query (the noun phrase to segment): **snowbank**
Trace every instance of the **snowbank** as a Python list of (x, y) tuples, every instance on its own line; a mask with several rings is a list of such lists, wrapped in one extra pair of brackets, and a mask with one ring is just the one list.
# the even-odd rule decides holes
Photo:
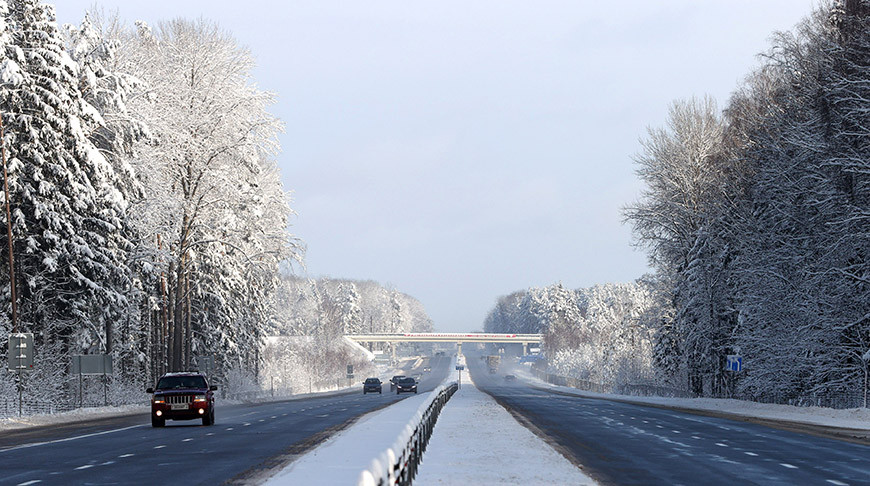
[(417, 477), (414, 481), (415, 486), (454, 484), (521, 485), (532, 484), (557, 484), (592, 485), (596, 483), (578, 468), (523, 426), (489, 396), (476, 388), (465, 373), (462, 388), (454, 394), (441, 413), (426, 451)]
[(518, 369), (517, 374), (527, 381), (539, 387), (590, 398), (612, 399), (644, 405), (654, 405), (708, 412), (713, 412), (740, 416), (801, 423), (831, 427), (865, 430), (870, 430), (870, 409), (859, 408), (855, 409), (837, 409), (818, 407), (802, 407), (787, 405), (763, 403), (732, 399), (696, 398), (644, 397), (589, 392), (570, 387), (552, 385), (534, 376), (525, 369)]
[(364, 416), (354, 425), (328, 439), (319, 446), (291, 464), (264, 484), (273, 486), (280, 485), (304, 484), (345, 485), (356, 484), (360, 472), (370, 465), (373, 458), (382, 451), (392, 446), (419, 408), (428, 398), (428, 394), (409, 397), (379, 411)]
[(8, 430), (76, 422), (109, 417), (116, 417), (120, 415), (128, 415), (143, 414), (146, 418), (151, 409), (145, 405), (126, 405), (122, 406), (97, 407), (76, 409), (71, 411), (51, 414), (38, 414), (19, 417), (11, 417), (0, 419), (0, 430)]

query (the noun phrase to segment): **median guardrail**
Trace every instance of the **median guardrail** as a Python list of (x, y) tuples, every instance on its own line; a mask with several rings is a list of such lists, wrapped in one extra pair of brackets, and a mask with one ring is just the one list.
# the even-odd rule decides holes
[(373, 460), (369, 468), (361, 472), (358, 482), (358, 486), (386, 486), (390, 485), (407, 486), (411, 484), (416, 474), (440, 412), (452, 396), (458, 389), (458, 384), (454, 382), (447, 385), (442, 385), (430, 393), (429, 397), (420, 407), (398, 438), (393, 446), (383, 452)]

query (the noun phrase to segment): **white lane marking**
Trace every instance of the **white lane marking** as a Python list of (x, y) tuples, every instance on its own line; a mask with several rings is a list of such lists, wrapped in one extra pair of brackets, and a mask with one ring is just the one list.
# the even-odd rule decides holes
[(159, 449), (164, 448), (167, 446), (165, 445), (157, 445), (159, 446), (155, 446), (154, 449)]
[(25, 444), (0, 450), (0, 453), (3, 453), (15, 450), (34, 447), (44, 445), (65, 442), (85, 438), (117, 432), (139, 427), (144, 427), (144, 425), (136, 425), (127, 427), (99, 432), (77, 436), (67, 438), (35, 443)]
[(42, 480), (30, 480), (32, 481), (23, 482), (18, 484), (17, 486), (27, 486), (35, 484), (42, 482)]
[(278, 418), (276, 417), (278, 416), (272, 416), (269, 418), (274, 419)]
[(715, 445), (722, 447), (729, 447), (728, 445), (721, 443), (715, 443)]
[(692, 436), (692, 439), (700, 440), (701, 438), (698, 436)]
[(758, 454), (751, 452), (746, 451), (744, 454), (754, 457), (758, 457)]
[(231, 427), (230, 427), (225, 430), (230, 431), (235, 430)]
[(316, 417), (320, 418), (324, 418), (329, 416), (329, 414), (324, 414), (322, 415), (317, 415)]
[(677, 430), (672, 430), (673, 433), (680, 434), (681, 432)]
[(188, 442), (194, 440), (191, 438), (186, 438), (181, 441), (183, 442)]
[(136, 454), (129, 453), (128, 454), (124, 454), (117, 457), (121, 458), (125, 458), (134, 456)]
[(786, 463), (780, 463), (780, 465), (786, 468), (792, 469), (796, 469), (799, 467)]
[(249, 426), (252, 424), (248, 423), (243, 423), (243, 426)]
[(213, 436), (215, 434), (213, 433), (208, 433), (205, 435), (209, 436)]
[(646, 420), (642, 420), (643, 423), (647, 424), (650, 423)]
[(94, 465), (92, 464), (87, 464), (89, 465), (85, 465), (78, 467), (76, 467), (75, 470), (82, 470), (94, 467)]
[(825, 482), (827, 482), (833, 484), (837, 486), (848, 486), (848, 484), (837, 480), (830, 479)]
[(259, 419), (259, 422), (263, 422), (266, 420), (262, 419)]
[(282, 416), (287, 416), (288, 414), (287, 413), (283, 413)]
[(99, 465), (104, 466), (110, 465), (115, 463), (115, 461), (108, 461), (101, 464)]
[(660, 425), (656, 425), (657, 428), (661, 429), (665, 428), (664, 427)]

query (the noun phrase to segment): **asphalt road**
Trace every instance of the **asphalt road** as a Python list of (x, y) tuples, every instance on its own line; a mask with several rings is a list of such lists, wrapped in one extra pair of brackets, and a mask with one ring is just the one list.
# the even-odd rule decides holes
[(527, 385), (521, 381), (505, 382), (503, 372), (491, 376), (482, 361), (472, 355), (467, 360), (475, 384), (517, 415), (526, 420), (534, 430), (601, 484), (638, 485), (735, 485), (870, 485), (870, 446), (787, 431), (750, 423), (624, 403), (562, 395)]
[[(61, 484), (65, 485), (146, 484), (198, 484), (245, 483), (284, 465), (363, 414), (391, 404), (408, 396), (389, 393), (389, 383), (384, 388), (384, 393), (363, 395), (361, 383), (358, 391), (339, 395), (244, 405), (216, 406), (216, 425), (203, 427), (200, 421), (168, 421), (165, 428), (152, 428), (147, 414), (59, 426), (0, 433), (0, 485)], [(431, 358), (432, 371), (420, 380), (420, 393), (434, 389), (447, 375), (450, 359), (446, 357)]]

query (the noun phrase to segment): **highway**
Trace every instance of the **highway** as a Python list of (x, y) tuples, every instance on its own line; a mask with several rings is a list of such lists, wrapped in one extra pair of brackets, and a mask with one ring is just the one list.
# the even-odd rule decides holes
[(476, 386), (491, 395), (511, 412), (528, 422), (531, 428), (601, 484), (642, 485), (752, 484), (769, 485), (825, 484), (830, 485), (870, 485), (870, 445), (825, 438), (744, 422), (618, 402), (569, 396), (530, 386), (522, 381), (505, 382), (503, 371), (491, 376), (482, 361), (473, 355), (468, 355), (467, 362)]
[[(383, 394), (362, 394), (362, 385), (348, 393), (319, 397), (254, 404), (220, 406), (220, 400), (216, 405), (216, 425), (203, 427), (200, 420), (168, 422), (165, 428), (152, 428), (148, 414), (118, 417), (81, 423), (4, 432), (0, 433), (0, 485), (60, 484), (196, 484), (247, 483), (280, 468), (362, 415), (408, 397), (391, 393), (387, 382)], [(450, 357), (431, 358), (432, 373), (424, 374), (420, 382), (420, 393), (434, 389), (447, 375)]]

